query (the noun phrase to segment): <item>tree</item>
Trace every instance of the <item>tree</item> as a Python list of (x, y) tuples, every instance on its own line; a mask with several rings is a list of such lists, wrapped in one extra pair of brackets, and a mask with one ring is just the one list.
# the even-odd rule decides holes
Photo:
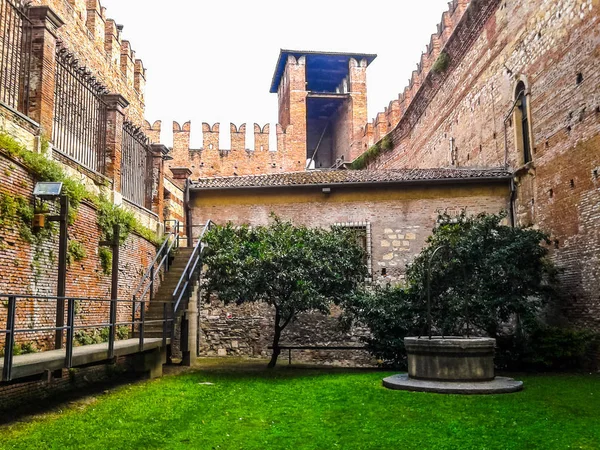
[(439, 223), (427, 241), (427, 245), (409, 267), (407, 277), (413, 298), (421, 298), (424, 305), (427, 297), (428, 268), (430, 267), (430, 286), (433, 322), (438, 333), (446, 334), (486, 334), (491, 337), (496, 337), (504, 325), (514, 319), (519, 327), (535, 321), (537, 313), (553, 294), (555, 269), (547, 257), (548, 249), (540, 244), (549, 243), (547, 235), (539, 230), (516, 228), (501, 224), (507, 214), (503, 213), (496, 215), (482, 213), (476, 216), (462, 215), (458, 217), (440, 216)]
[(270, 225), (254, 227), (227, 225), (213, 227), (205, 237), (206, 245), (204, 263), (207, 267), (205, 277), (205, 287), (208, 293), (216, 293), (221, 301), (240, 303), (252, 301), (261, 301), (273, 306), (275, 310), (273, 352), (269, 367), (274, 367), (280, 353), (279, 342), (283, 329), (300, 313), (312, 310), (328, 313), (332, 303), (340, 303), (355, 291), (368, 275), (365, 260), (364, 250), (358, 245), (353, 231), (337, 227), (327, 230), (293, 225), (276, 217)]
[(346, 325), (356, 320), (369, 327), (373, 336), (363, 339), (373, 354), (394, 365), (404, 365), (403, 337), (411, 334), (428, 335), (427, 295), (430, 286), (432, 333), (447, 335), (485, 335), (496, 338), (535, 330), (540, 311), (554, 293), (554, 276), (557, 272), (547, 257), (548, 249), (540, 244), (548, 241), (546, 235), (538, 230), (514, 228), (502, 224), (506, 214), (493, 215), (482, 214), (470, 217), (463, 215), (458, 217), (440, 216), (437, 225), (422, 251), (407, 269), (407, 286), (365, 290), (352, 297), (345, 303)]

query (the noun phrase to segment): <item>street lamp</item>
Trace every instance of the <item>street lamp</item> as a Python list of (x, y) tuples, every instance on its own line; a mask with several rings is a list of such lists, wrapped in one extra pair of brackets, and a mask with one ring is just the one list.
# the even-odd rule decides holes
[(63, 336), (62, 328), (64, 325), (64, 318), (66, 287), (67, 255), (68, 245), (68, 222), (69, 204), (68, 197), (62, 193), (63, 182), (38, 182), (35, 186), (33, 194), (35, 199), (39, 199), (40, 202), (60, 199), (60, 212), (58, 216), (50, 216), (46, 217), (43, 213), (34, 215), (34, 226), (43, 227), (46, 218), (49, 222), (55, 221), (60, 223), (59, 240), (58, 272), (57, 293), (56, 329), (55, 338), (55, 348), (58, 349), (62, 348)]

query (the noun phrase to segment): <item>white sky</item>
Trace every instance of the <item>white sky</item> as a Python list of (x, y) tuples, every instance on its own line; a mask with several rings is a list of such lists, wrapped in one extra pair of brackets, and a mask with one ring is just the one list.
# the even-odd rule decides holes
[[(147, 70), (146, 103), (146, 118), (151, 122), (163, 120), (162, 142), (170, 146), (172, 140), (171, 121), (192, 121), (192, 148), (199, 148), (202, 142), (201, 122), (221, 122), (221, 148), (229, 148), (229, 123), (247, 123), (248, 134), (253, 131), (253, 123), (277, 123), (277, 94), (269, 94), (269, 88), (280, 48), (290, 49), (374, 53), (379, 56), (368, 68), (368, 112), (370, 120), (404, 89), (443, 13), (448, 7), (448, 0), (398, 0), (380, 1), (298, 0), (294, 1), (276, 0), (218, 0), (212, 1), (192, 0), (100, 0), (107, 9), (107, 16), (124, 25), (123, 38), (130, 41), (137, 57), (142, 59)], [(252, 148), (252, 142), (247, 139), (247, 147)]]

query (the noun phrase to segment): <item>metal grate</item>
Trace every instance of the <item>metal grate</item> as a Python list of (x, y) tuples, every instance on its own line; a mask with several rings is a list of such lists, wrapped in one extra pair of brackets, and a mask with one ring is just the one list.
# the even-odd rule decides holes
[(129, 122), (125, 122), (123, 126), (122, 156), (121, 167), (121, 185), (122, 195), (130, 201), (138, 205), (150, 209), (150, 199), (151, 179), (149, 159), (150, 159), (149, 144), (149, 139), (140, 129)]
[(56, 148), (79, 163), (99, 173), (105, 173), (107, 108), (102, 98), (109, 91), (85, 67), (81, 67), (75, 56), (60, 45), (57, 49), (53, 139)]
[(29, 98), (29, 85), (31, 58), (31, 42), (32, 38), (31, 23), (27, 16), (29, 2), (21, 0), (0, 0), (0, 101), (6, 105), (23, 113), (27, 113)]

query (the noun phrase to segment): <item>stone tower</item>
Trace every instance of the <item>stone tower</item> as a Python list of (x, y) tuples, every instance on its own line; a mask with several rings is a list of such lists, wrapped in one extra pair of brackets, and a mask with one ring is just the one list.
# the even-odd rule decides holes
[(276, 66), (271, 86), (270, 93), (278, 93), (279, 123), (287, 132), (287, 144), (292, 148), (305, 151), (307, 164), (306, 168), (327, 168), (351, 161), (361, 153), (361, 144), (363, 128), (367, 120), (367, 101), (366, 68), (377, 56), (373, 54), (343, 53), (288, 50), (281, 50)]

